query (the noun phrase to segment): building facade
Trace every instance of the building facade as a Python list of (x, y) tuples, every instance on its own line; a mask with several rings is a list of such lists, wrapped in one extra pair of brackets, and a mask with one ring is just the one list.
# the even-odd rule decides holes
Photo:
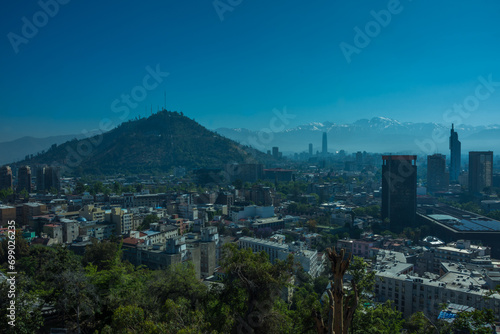
[(450, 132), (449, 144), (450, 154), (450, 181), (458, 181), (461, 169), (461, 143), (458, 139), (458, 134), (454, 130), (454, 126), (452, 123), (452, 128)]
[(477, 193), (481, 192), (486, 188), (492, 186), (493, 164), (493, 151), (473, 151), (469, 153), (469, 180), (468, 185), (470, 193)]
[(447, 191), (449, 184), (449, 173), (446, 172), (446, 156), (441, 154), (436, 154), (427, 156), (427, 188), (428, 192), (433, 193), (439, 191)]
[(390, 224), (391, 230), (396, 232), (402, 231), (404, 227), (414, 227), (416, 220), (416, 196), (417, 176), (416, 155), (387, 155), (383, 157), (382, 176), (382, 202), (381, 215), (384, 222), (387, 218)]
[(13, 189), (12, 178), (12, 171), (10, 167), (11, 166), (3, 166), (1, 167), (0, 168), (0, 190), (5, 189)]
[(23, 166), (18, 169), (17, 193), (18, 192), (19, 193), (25, 190), (29, 193), (32, 191), (32, 183), (31, 170), (29, 166)]

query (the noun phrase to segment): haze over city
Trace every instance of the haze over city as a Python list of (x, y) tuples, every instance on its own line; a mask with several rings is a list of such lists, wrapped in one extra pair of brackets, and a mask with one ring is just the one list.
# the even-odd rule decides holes
[[(0, 142), (27, 136), (41, 137), (64, 134), (75, 134), (97, 128), (103, 119), (110, 120), (114, 126), (140, 115), (144, 117), (166, 105), (167, 109), (181, 111), (210, 129), (245, 127), (256, 131), (268, 126), (275, 108), (294, 114), (286, 128), (314, 122), (351, 123), (359, 119), (380, 116), (392, 118), (402, 122), (434, 122), (450, 126), (451, 122), (475, 125), (500, 124), (498, 109), (500, 102), (500, 56), (498, 15), (500, 4), (495, 1), (460, 2), (446, 1), (431, 4), (423, 1), (380, 1), (357, 3), (338, 1), (306, 3), (299, 1), (235, 1), (233, 6), (222, 6), (213, 1), (199, 2), (154, 1), (146, 3), (110, 1), (105, 3), (68, 1), (48, 9), (49, 15), (40, 15), (41, 5), (34, 1), (28, 3), (8, 0), (0, 16), (1, 53)], [(158, 81), (147, 82), (150, 89), (135, 90), (151, 72), (163, 73)], [(485, 81), (490, 83), (489, 88), (479, 90), (479, 103), (466, 98), (478, 94), (477, 87)], [(470, 111), (453, 109), (455, 104), (469, 103)], [(125, 106), (130, 110), (125, 117), (115, 110)], [(135, 95), (127, 102), (123, 99), (123, 95)]]
[(0, 20), (0, 163), (0, 333), (128, 333), (338, 334), (395, 333), (483, 334), (500, 333), (500, 47), (499, 0), (425, 2), (421, 0), (332, 1), (264, 0), (146, 1), (4, 0)]

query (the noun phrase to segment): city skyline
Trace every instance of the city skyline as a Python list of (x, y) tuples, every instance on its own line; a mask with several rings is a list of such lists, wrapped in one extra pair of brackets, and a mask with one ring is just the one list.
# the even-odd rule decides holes
[[(311, 122), (351, 123), (359, 119), (383, 116), (406, 122), (434, 122), (442, 124), (500, 124), (497, 107), (500, 103), (500, 66), (497, 62), (500, 50), (493, 42), (500, 33), (495, 17), (500, 5), (492, 1), (480, 1), (474, 5), (446, 2), (431, 6), (418, 2), (379, 1), (367, 4), (331, 3), (303, 6), (298, 1), (271, 3), (260, 1), (222, 8), (215, 8), (212, 2), (195, 6), (168, 1), (143, 4), (110, 2), (106, 4), (44, 1), (25, 4), (7, 2), (0, 31), (4, 36), (0, 48), (3, 55), (0, 107), (0, 142), (31, 135), (35, 137), (79, 133), (97, 128), (102, 120), (110, 120), (115, 125), (166, 106), (170, 110), (182, 111), (210, 129), (244, 126), (255, 130), (268, 127), (276, 109), (295, 115), (285, 126), (289, 128)], [(136, 99), (124, 99), (121, 95), (134, 95)], [(467, 105), (462, 110), (454, 105)]]

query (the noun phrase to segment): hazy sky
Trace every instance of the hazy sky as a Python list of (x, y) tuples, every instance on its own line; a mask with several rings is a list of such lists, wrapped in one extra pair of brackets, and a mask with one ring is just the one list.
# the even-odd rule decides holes
[[(261, 0), (107, 1), (48, 0), (34, 1), (5, 0), (0, 15), (0, 74), (0, 142), (28, 135), (39, 136), (76, 133), (97, 128), (102, 121), (113, 126), (125, 120), (154, 111), (163, 105), (166, 91), (167, 109), (180, 111), (209, 128), (242, 127), (253, 129), (268, 127), (274, 116), (273, 109), (284, 110), (295, 118), (286, 118), (286, 127), (317, 121), (348, 123), (358, 119), (385, 116), (402, 121), (479, 124), (500, 123), (500, 1), (367, 1), (325, 0), (307, 1), (287, 0), (265, 1)], [(449, 110), (453, 105), (466, 103), (471, 111)]]

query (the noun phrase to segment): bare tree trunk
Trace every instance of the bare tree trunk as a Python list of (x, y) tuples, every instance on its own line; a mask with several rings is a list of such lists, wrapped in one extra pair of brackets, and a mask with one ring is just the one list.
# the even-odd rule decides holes
[(330, 287), (327, 291), (329, 298), (328, 325), (326, 327), (320, 314), (314, 314), (318, 334), (347, 334), (353, 318), (355, 309), (357, 308), (358, 302), (358, 292), (355, 284), (353, 282), (353, 294), (344, 300), (345, 294), (343, 290), (343, 278), (349, 266), (352, 255), (352, 253), (347, 260), (344, 260), (345, 253), (345, 249), (342, 249), (339, 254), (333, 249), (328, 248), (327, 252), (330, 263), (333, 276), (333, 281), (330, 281)]

